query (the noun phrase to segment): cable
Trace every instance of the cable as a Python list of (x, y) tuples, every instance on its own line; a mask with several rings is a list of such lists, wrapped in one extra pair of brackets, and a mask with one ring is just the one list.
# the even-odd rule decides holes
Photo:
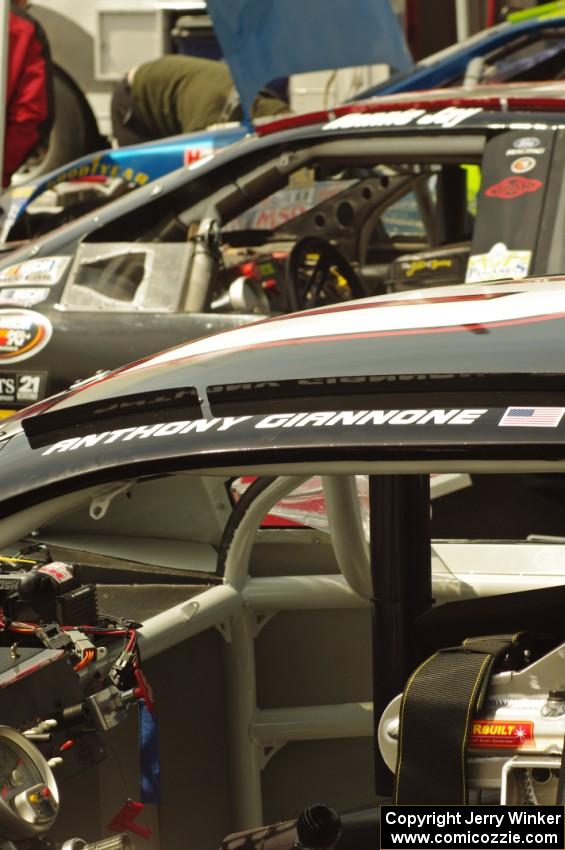
[(82, 659), (75, 665), (73, 669), (77, 672), (81, 670), (87, 666), (95, 659), (96, 655), (96, 650), (86, 650), (83, 655)]

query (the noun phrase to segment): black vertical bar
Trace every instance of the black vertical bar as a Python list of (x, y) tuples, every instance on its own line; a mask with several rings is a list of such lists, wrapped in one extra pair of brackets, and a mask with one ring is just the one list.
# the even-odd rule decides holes
[(410, 637), (413, 620), (431, 606), (430, 486), (428, 475), (371, 475), (369, 479), (371, 544), (370, 544), (373, 597), (373, 681), (375, 748), (375, 778), (377, 794), (389, 795), (392, 787), (392, 776), (380, 754), (377, 737), (378, 725), (382, 712), (388, 704), (402, 689), (413, 666), (413, 653)]

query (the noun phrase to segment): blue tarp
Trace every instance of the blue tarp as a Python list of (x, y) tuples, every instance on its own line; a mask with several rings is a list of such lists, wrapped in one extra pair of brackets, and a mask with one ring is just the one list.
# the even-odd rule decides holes
[(243, 107), (248, 114), (255, 95), (268, 81), (294, 73), (380, 63), (389, 64), (393, 70), (406, 70), (412, 65), (399, 23), (390, 6), (389, 0), (207, 0), (207, 8), (241, 97)]

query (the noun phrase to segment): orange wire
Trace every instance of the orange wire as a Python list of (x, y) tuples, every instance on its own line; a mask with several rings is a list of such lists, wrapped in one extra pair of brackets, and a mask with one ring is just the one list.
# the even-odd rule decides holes
[(79, 671), (84, 668), (94, 660), (96, 654), (95, 650), (86, 650), (82, 658), (74, 667), (74, 671)]

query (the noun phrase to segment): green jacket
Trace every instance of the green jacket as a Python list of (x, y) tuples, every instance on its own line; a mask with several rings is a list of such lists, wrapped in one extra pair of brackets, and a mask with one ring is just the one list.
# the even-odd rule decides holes
[[(143, 64), (136, 69), (132, 85), (134, 110), (137, 117), (156, 138), (201, 130), (220, 121), (236, 120), (242, 113), (235, 114), (231, 108), (234, 86), (228, 66), (223, 62), (181, 55), (167, 55)], [(258, 96), (254, 101), (251, 118), (288, 112), (288, 105), (275, 97)]]

